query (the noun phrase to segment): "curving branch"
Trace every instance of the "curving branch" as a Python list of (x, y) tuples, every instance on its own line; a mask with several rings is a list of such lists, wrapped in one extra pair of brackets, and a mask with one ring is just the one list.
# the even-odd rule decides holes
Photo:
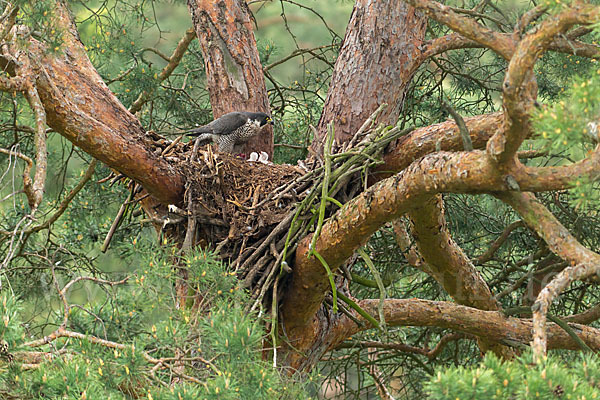
[[(412, 222), (412, 231), (420, 253), (427, 264), (430, 274), (458, 304), (466, 305), (480, 309), (496, 311), (500, 310), (500, 305), (492, 294), (486, 282), (460, 247), (452, 238), (445, 221), (443, 201), (440, 195), (430, 197), (412, 208), (408, 214)], [(479, 345), (483, 352), (489, 349), (500, 355), (510, 359), (514, 353), (508, 348), (481, 338)]]
[(496, 311), (500, 309), (499, 305), (488, 286), (467, 256), (452, 238), (448, 230), (444, 214), (443, 200), (439, 194), (428, 198), (411, 208), (408, 214), (412, 222), (412, 234), (416, 241), (419, 252), (429, 267), (430, 273), (435, 279), (457, 303), (485, 310), (492, 310)]
[[(46, 134), (45, 128), (46, 124), (46, 116), (37, 91), (29, 76), (23, 76), (7, 77), (3, 75), (0, 78), (0, 90), (13, 93), (14, 96), (18, 92), (23, 92), (35, 117), (36, 127), (33, 132), (34, 136), (34, 145), (36, 149), (36, 157), (34, 179), (31, 179), (30, 172), (33, 167), (33, 160), (27, 156), (17, 152), (1, 149), (0, 152), (23, 159), (27, 164), (24, 170), (23, 177), (23, 190), (27, 198), (30, 209), (32, 214), (36, 211), (42, 200), (46, 177), (47, 167)], [(27, 72), (31, 73), (30, 68), (27, 68)]]
[(600, 303), (594, 306), (583, 312), (569, 316), (562, 317), (563, 321), (570, 322), (581, 324), (589, 324), (599, 319), (600, 319)]
[(84, 173), (81, 179), (77, 184), (64, 198), (60, 203), (57, 210), (46, 220), (42, 224), (32, 227), (24, 232), (27, 234), (41, 231), (41, 230), (49, 228), (66, 210), (73, 199), (92, 177), (95, 170), (97, 164), (97, 160), (93, 159), (90, 163), (88, 167)]
[[(400, 138), (394, 143), (389, 146), (383, 158), (384, 164), (376, 168), (373, 175), (376, 179), (381, 179), (403, 170), (416, 160), (437, 150), (448, 151), (463, 151), (463, 143), (459, 128), (454, 120), (449, 120), (444, 122), (416, 129), (406, 136)], [(465, 118), (465, 123), (474, 148), (479, 149), (485, 148), (486, 144), (502, 121), (503, 116), (501, 112), (494, 113)]]
[(34, 145), (36, 149), (36, 163), (34, 177), (34, 181), (32, 185), (24, 185), (24, 190), (27, 197), (32, 214), (36, 211), (42, 200), (45, 184), (47, 172), (47, 156), (46, 133), (46, 115), (37, 90), (31, 82), (26, 85), (27, 89), (25, 92), (26, 97), (35, 117), (35, 122)]
[(497, 131), (487, 145), (488, 152), (501, 166), (514, 161), (514, 157), (520, 146), (530, 132), (530, 114), (537, 95), (537, 85), (533, 71), (533, 67), (538, 59), (548, 48), (557, 35), (566, 31), (575, 24), (590, 24), (596, 22), (600, 16), (600, 8), (593, 5), (575, 3), (575, 4), (556, 15), (551, 15), (520, 40), (514, 54), (509, 63), (503, 84), (503, 105), (506, 117), (503, 128)]
[[(48, 125), (86, 152), (106, 164), (140, 183), (154, 196), (162, 202), (168, 204), (179, 202), (182, 198), (184, 189), (182, 176), (168, 161), (154, 153), (151, 144), (138, 120), (126, 110), (116, 97), (112, 94), (91, 63), (81, 42), (66, 6), (60, 0), (56, 5), (55, 13), (58, 26), (63, 32), (63, 47), (56, 52), (49, 52), (44, 44), (32, 37), (28, 38), (28, 53), (32, 59), (36, 60), (35, 68), (40, 72), (36, 74), (35, 88), (45, 112)], [(19, 55), (18, 41), (14, 41), (11, 53)]]
[(546, 354), (548, 335), (546, 331), (546, 315), (553, 300), (569, 285), (574, 281), (583, 279), (599, 272), (600, 268), (600, 255), (584, 247), (556, 218), (553, 214), (530, 193), (511, 193), (498, 194), (499, 198), (511, 206), (520, 214), (527, 225), (545, 240), (550, 250), (566, 261), (570, 262), (572, 266), (565, 269), (555, 276), (541, 291), (532, 307), (533, 315), (533, 338), (532, 349), (537, 359), (541, 359)]
[[(434, 194), (447, 192), (462, 193), (494, 193), (511, 191), (515, 184), (525, 191), (542, 191), (572, 187), (574, 174), (591, 179), (600, 175), (598, 167), (598, 152), (594, 152), (588, 159), (570, 166), (547, 168), (516, 168), (510, 171), (510, 181), (484, 151), (475, 150), (470, 152), (439, 152), (425, 156), (397, 174), (374, 185), (339, 209), (337, 213), (324, 224), (314, 248), (326, 262), (333, 272), (383, 224), (405, 214)], [(330, 286), (327, 273), (318, 259), (309, 256), (312, 237), (308, 236), (300, 242), (297, 249), (294, 270), (283, 299), (282, 312), (286, 332), (293, 346), (300, 349), (310, 345), (314, 332), (319, 330), (313, 318)]]
[[(450, 33), (450, 34), (433, 39), (425, 43), (421, 57), (426, 58), (431, 57), (453, 50), (471, 48), (486, 48), (483, 44), (467, 38), (457, 33)], [(548, 50), (589, 58), (597, 58), (600, 54), (600, 47), (596, 44), (579, 41), (569, 35), (565, 37), (555, 37), (548, 46)], [(514, 40), (513, 34), (498, 34), (509, 40)]]
[(480, 24), (473, 19), (465, 16), (456, 12), (450, 7), (435, 1), (425, 0), (407, 0), (406, 2), (414, 7), (423, 11), (426, 15), (439, 22), (447, 26), (464, 37), (475, 42), (479, 43), (484, 47), (490, 48), (507, 60), (511, 58), (515, 48), (514, 41), (498, 32), (492, 30)]

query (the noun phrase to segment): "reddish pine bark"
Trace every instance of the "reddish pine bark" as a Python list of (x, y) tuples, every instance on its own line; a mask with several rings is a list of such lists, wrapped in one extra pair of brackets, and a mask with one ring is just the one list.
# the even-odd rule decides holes
[[(232, 111), (258, 111), (271, 114), (261, 65), (252, 26), (251, 13), (244, 0), (188, 0), (188, 5), (203, 55), (207, 80), (207, 88), (209, 92), (214, 118)], [(246, 153), (253, 151), (265, 151), (271, 156), (273, 152), (273, 133), (270, 126), (261, 134), (250, 139), (240, 150)]]
[(183, 197), (183, 180), (178, 171), (166, 160), (152, 152), (145, 131), (135, 116), (130, 113), (111, 92), (90, 61), (77, 33), (67, 9), (58, 1), (56, 9), (57, 22), (64, 28), (63, 39), (64, 43), (60, 50), (54, 53), (48, 51), (44, 44), (30, 38), (28, 50), (32, 56), (39, 60), (37, 78), (35, 84), (47, 116), (47, 124), (90, 155), (138, 182), (155, 197), (165, 204), (178, 203)]
[[(420, 48), (424, 39), (427, 18), (413, 8), (400, 1), (383, 0), (379, 1), (358, 0), (355, 5), (335, 67), (325, 105), (317, 129), (322, 138), (330, 121), (334, 120), (335, 134), (337, 142), (343, 142), (349, 139), (372, 113), (383, 103), (389, 104), (377, 120), (381, 123), (395, 124), (402, 108), (406, 90), (420, 62), (415, 62), (420, 56), (422, 52)], [(312, 148), (319, 152), (323, 142), (315, 141)]]

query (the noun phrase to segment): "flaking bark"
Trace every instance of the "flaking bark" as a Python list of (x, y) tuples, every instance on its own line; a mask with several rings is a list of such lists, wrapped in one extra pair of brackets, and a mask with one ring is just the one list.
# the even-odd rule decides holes
[(333, 120), (336, 139), (340, 144), (347, 141), (360, 127), (367, 118), (382, 104), (389, 104), (378, 119), (379, 123), (395, 125), (402, 108), (407, 88), (420, 62), (414, 62), (421, 54), (420, 47), (424, 39), (426, 24), (426, 19), (420, 12), (400, 1), (384, 0), (377, 1), (357, 0), (350, 19), (339, 55), (336, 61), (330, 87), (317, 129), (321, 138), (313, 143), (313, 150), (320, 152), (328, 124)]
[[(208, 89), (214, 117), (217, 118), (226, 113), (236, 111), (264, 112), (270, 115), (270, 110), (264, 78), (252, 26), (251, 13), (244, 0), (188, 0), (188, 5), (199, 41), (204, 61)], [(273, 152), (273, 129), (269, 126), (262, 134), (249, 139), (245, 145), (239, 147), (244, 153), (266, 151), (271, 157)]]

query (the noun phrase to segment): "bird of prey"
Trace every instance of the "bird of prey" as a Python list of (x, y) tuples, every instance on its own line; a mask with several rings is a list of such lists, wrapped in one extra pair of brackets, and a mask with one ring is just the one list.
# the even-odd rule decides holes
[(218, 151), (232, 153), (235, 144), (247, 141), (247, 139), (260, 133), (262, 128), (269, 123), (274, 124), (270, 116), (261, 112), (231, 112), (226, 114), (206, 125), (193, 129), (186, 134), (189, 136), (198, 136), (198, 140), (211, 140), (218, 145)]

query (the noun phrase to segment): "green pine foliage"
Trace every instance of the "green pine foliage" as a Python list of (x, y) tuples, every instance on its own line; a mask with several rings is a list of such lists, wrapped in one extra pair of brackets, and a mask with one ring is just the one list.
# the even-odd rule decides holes
[[(565, 93), (562, 99), (548, 106), (544, 106), (535, 112), (534, 123), (534, 128), (540, 136), (549, 152), (554, 153), (562, 152), (568, 154), (573, 161), (584, 158), (600, 140), (600, 128), (595, 120), (600, 110), (600, 102), (598, 101), (600, 93), (599, 81), (600, 69), (597, 69), (593, 75), (589, 75), (584, 78), (576, 78), (572, 80), (571, 88)], [(575, 206), (588, 205), (591, 200), (595, 205), (599, 199), (598, 192), (593, 184), (583, 179), (578, 179), (574, 181), (575, 187), (571, 190)]]
[[(210, 253), (196, 252), (182, 259), (193, 287), (190, 291), (190, 299), (202, 293), (202, 304), (199, 314), (192, 313), (192, 307), (178, 309), (172, 306), (172, 286), (176, 273), (172, 267), (175, 250), (146, 247), (144, 252), (147, 256), (140, 264), (127, 284), (108, 294), (104, 301), (71, 309), (67, 329), (84, 333), (88, 338), (61, 338), (37, 350), (63, 349), (58, 354), (32, 369), (25, 363), (0, 359), (0, 395), (17, 398), (128, 399), (144, 397), (158, 399), (259, 399), (263, 398), (292, 399), (310, 398), (304, 387), (283, 375), (263, 358), (263, 343), (266, 338), (263, 320), (255, 313), (248, 313), (244, 306), (248, 303), (247, 293), (239, 288), (237, 278)], [(0, 336), (8, 343), (10, 354), (27, 349), (21, 345), (30, 339), (25, 331), (22, 310), (23, 302), (5, 292), (0, 299)], [(149, 362), (149, 358), (166, 358), (164, 368), (156, 367), (156, 362)], [(63, 319), (58, 312), (50, 325), (57, 326)], [(109, 341), (104, 344), (91, 337)], [(172, 384), (178, 373), (180, 377)]]
[(531, 354), (528, 353), (513, 361), (503, 362), (492, 354), (488, 354), (479, 365), (466, 367), (439, 368), (431, 379), (425, 386), (425, 391), (430, 399), (443, 400), (484, 399), (576, 399), (580, 400), (600, 398), (600, 359), (595, 355), (585, 355), (566, 361), (556, 356), (551, 356), (542, 363), (536, 364), (532, 362)]

